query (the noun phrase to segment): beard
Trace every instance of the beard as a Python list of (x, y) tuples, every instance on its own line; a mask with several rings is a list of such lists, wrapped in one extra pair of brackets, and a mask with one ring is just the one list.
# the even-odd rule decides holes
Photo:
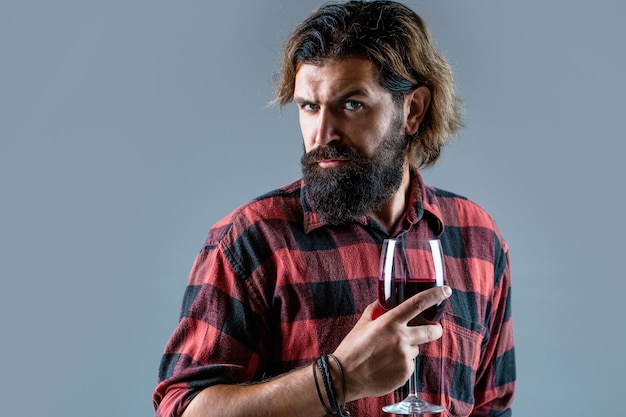
[[(314, 149), (302, 156), (301, 161), (303, 176), (305, 182), (307, 195), (321, 219), (330, 225), (344, 225), (371, 211), (379, 208), (398, 190), (402, 180), (405, 157), (406, 139), (404, 135), (398, 133), (388, 135), (374, 151), (370, 158), (356, 150), (343, 144), (332, 142), (327, 146)], [(318, 160), (336, 158), (347, 159), (342, 165), (332, 168), (321, 168), (318, 164)], [(399, 129), (389, 129), (397, 133)]]

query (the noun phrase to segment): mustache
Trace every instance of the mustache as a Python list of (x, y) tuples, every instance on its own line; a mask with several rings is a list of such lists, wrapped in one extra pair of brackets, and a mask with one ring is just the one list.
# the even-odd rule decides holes
[(302, 158), (302, 162), (306, 164), (315, 164), (321, 160), (328, 159), (363, 159), (363, 155), (354, 149), (342, 144), (332, 144), (316, 148), (308, 152), (305, 152)]

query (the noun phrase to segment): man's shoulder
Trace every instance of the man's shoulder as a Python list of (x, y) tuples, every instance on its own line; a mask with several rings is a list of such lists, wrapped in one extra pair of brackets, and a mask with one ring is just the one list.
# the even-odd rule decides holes
[(456, 200), (467, 201), (471, 201), (463, 195), (453, 192), (436, 187), (431, 185), (426, 184), (424, 185), (425, 191), (427, 196), (430, 196), (436, 199), (449, 200), (449, 201)]
[(301, 222), (302, 214), (301, 196), (302, 180), (296, 180), (286, 185), (268, 192), (246, 202), (235, 209), (212, 226), (207, 238), (206, 245), (215, 245), (230, 234), (235, 238), (244, 231), (255, 225), (262, 223)]
[(425, 203), (431, 205), (439, 210), (439, 214), (443, 217), (444, 224), (463, 226), (479, 225), (491, 228), (496, 227), (492, 216), (477, 202), (463, 195), (443, 189), (429, 185), (425, 185)]
[(283, 204), (295, 201), (299, 203), (303, 184), (302, 179), (300, 179), (266, 193), (250, 201), (241, 207), (244, 208), (248, 208), (250, 207), (279, 204)]

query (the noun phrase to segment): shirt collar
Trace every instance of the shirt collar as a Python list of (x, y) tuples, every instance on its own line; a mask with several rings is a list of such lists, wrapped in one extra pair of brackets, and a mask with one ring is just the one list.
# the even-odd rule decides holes
[(412, 166), (410, 172), (410, 189), (409, 202), (406, 210), (402, 217), (390, 235), (396, 236), (410, 229), (419, 223), (422, 219), (426, 220), (428, 227), (431, 231), (430, 235), (435, 236), (440, 236), (443, 232), (444, 227), (441, 212), (433, 197), (429, 187), (424, 184), (420, 172), (416, 167)]
[[(423, 218), (427, 221), (432, 231), (434, 236), (440, 236), (443, 232), (444, 226), (440, 209), (435, 200), (433, 195), (429, 192), (428, 187), (423, 183), (420, 172), (416, 167), (412, 167), (410, 173), (410, 190), (409, 203), (405, 212), (395, 228), (390, 235), (397, 235), (409, 229)], [(308, 233), (313, 230), (327, 225), (328, 224), (321, 220), (313, 205), (308, 198), (304, 178), (301, 181), (302, 190), (301, 197), (301, 202), (303, 209), (303, 224), (304, 232)], [(364, 215), (354, 220), (354, 223), (365, 225), (369, 223), (368, 217)]]

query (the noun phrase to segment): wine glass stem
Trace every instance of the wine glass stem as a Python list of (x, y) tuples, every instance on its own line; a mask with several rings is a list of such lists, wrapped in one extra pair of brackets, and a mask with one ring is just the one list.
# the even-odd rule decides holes
[(417, 368), (416, 359), (414, 358), (413, 360), (414, 368), (413, 372), (409, 380), (408, 395), (411, 396), (416, 396), (417, 394), (416, 390), (417, 382)]

